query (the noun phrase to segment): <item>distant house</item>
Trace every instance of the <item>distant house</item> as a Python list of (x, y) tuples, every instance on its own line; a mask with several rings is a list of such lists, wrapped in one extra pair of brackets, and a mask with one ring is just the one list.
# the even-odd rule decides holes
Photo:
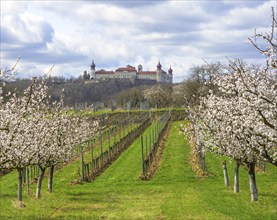
[(166, 83), (172, 83), (173, 77), (173, 71), (171, 67), (169, 69), (166, 73), (166, 71), (162, 70), (162, 66), (159, 62), (155, 71), (143, 71), (143, 69), (142, 65), (138, 65), (138, 69), (130, 65), (128, 65), (125, 67), (121, 67), (117, 69), (114, 71), (109, 71), (102, 69), (96, 71), (95, 66), (96, 68), (96, 66), (93, 60), (90, 66), (90, 79), (93, 80), (112, 78), (133, 79), (143, 79), (156, 80), (157, 82)]

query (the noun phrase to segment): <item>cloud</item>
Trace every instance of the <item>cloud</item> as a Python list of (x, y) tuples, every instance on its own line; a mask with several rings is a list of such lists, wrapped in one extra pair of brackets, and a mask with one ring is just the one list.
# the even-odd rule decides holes
[[(53, 37), (54, 31), (51, 25), (46, 22), (41, 16), (39, 16), (29, 13), (22, 13), (24, 14), (14, 15), (5, 15), (0, 19), (2, 19), (1, 23), (1, 34), (6, 34), (14, 40), (14, 43), (28, 43), (33, 42), (31, 43), (44, 42), (51, 42), (51, 41)], [(8, 40), (6, 36), (4, 36), (4, 40)], [(5, 41), (2, 43), (6, 43)]]
[[(117, 0), (115, 1), (105, 1), (104, 3), (108, 5), (112, 5), (117, 7), (126, 8), (143, 8), (149, 6), (153, 6), (159, 4), (161, 4), (161, 2), (166, 2), (166, 0), (150, 0), (152, 1), (146, 0), (139, 0), (141, 1), (135, 0)], [(98, 3), (103, 3), (103, 1), (97, 0), (92, 2), (91, 0), (85, 0), (85, 2), (88, 2), (93, 4)]]
[(19, 14), (7, 14), (2, 16), (1, 20), (1, 42), (2, 58), (6, 59), (15, 60), (18, 56), (22, 56), (26, 60), (32, 62), (43, 63), (42, 54), (47, 51), (47, 44), (52, 42), (54, 34), (54, 30), (52, 26), (43, 19), (43, 17), (26, 12)]
[(10, 65), (20, 55), (26, 64), (21, 66), (21, 73), (43, 72), (55, 63), (55, 74), (60, 75), (64, 74), (77, 76), (89, 67), (90, 61), (94, 59), (98, 68), (114, 69), (121, 66), (142, 64), (146, 69), (154, 70), (159, 59), (167, 69), (171, 64), (174, 71), (174, 82), (179, 81), (186, 77), (191, 66), (203, 63), (202, 59), (206, 59), (212, 62), (226, 60), (226, 57), (238, 57), (256, 62), (261, 61), (261, 56), (250, 45), (245, 43), (248, 37), (252, 35), (255, 28), (262, 32), (269, 31), (271, 6), (275, 6), (275, 1), (46, 1), (42, 2), (30, 1), (25, 2), (17, 1), (3, 1), (1, 5), (1, 65)]

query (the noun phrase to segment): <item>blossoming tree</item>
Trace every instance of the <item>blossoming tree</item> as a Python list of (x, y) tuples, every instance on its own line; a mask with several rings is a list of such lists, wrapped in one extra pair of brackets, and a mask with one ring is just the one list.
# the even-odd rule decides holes
[(21, 207), (22, 203), (22, 175), (24, 167), (34, 163), (36, 154), (35, 147), (39, 144), (36, 131), (40, 123), (42, 110), (46, 107), (44, 101), (47, 97), (45, 91), (46, 87), (42, 84), (36, 84), (36, 79), (33, 79), (31, 85), (25, 90), (23, 95), (19, 97), (16, 93), (12, 94), (8, 102), (1, 103), (0, 114), (0, 125), (1, 129), (0, 140), (0, 147), (1, 166), (13, 169), (17, 169), (18, 173), (18, 199)]
[[(266, 56), (267, 60), (265, 67), (259, 67), (252, 65), (246, 65), (240, 60), (230, 61), (224, 72), (215, 73), (212, 78), (212, 82), (218, 89), (218, 91), (211, 91), (208, 96), (202, 98), (198, 107), (191, 112), (191, 116), (193, 120), (198, 132), (194, 137), (199, 139), (197, 142), (203, 144), (205, 150), (228, 156), (235, 159), (237, 162), (235, 177), (235, 191), (238, 191), (238, 168), (241, 162), (244, 162), (248, 168), (251, 198), (254, 201), (258, 200), (258, 192), (256, 184), (255, 171), (255, 165), (258, 160), (265, 161), (277, 166), (277, 99), (276, 54), (277, 41), (276, 36), (276, 22), (273, 11), (272, 33), (263, 35), (255, 35), (251, 41), (256, 48)], [(268, 44), (267, 49), (260, 49), (256, 40), (258, 38), (265, 39)]]
[(40, 171), (40, 176), (37, 185), (37, 190), (36, 197), (40, 199), (41, 193), (41, 186), (44, 175), (46, 169), (49, 168), (48, 190), (51, 194), (52, 190), (52, 187), (54, 168), (57, 164), (62, 163), (67, 163), (76, 153), (75, 149), (76, 145), (80, 143), (80, 141), (85, 141), (89, 139), (94, 137), (98, 127), (97, 121), (93, 121), (91, 122), (86, 118), (71, 116), (66, 115), (65, 112), (62, 112), (62, 108), (58, 106), (55, 107), (50, 109), (52, 110), (48, 112), (47, 117), (42, 120), (43, 124), (41, 132), (42, 136), (38, 138), (41, 144), (37, 145), (37, 151), (36, 160), (35, 164), (39, 165)]
[[(30, 86), (26, 89), (22, 95), (15, 93), (11, 94), (6, 102), (1, 99), (0, 112), (0, 167), (12, 169), (17, 169), (18, 173), (18, 196), (19, 206), (23, 206), (22, 199), (22, 177), (23, 169), (30, 165), (37, 165), (40, 169), (40, 176), (37, 185), (37, 192), (36, 197), (40, 198), (41, 185), (46, 168), (50, 167), (49, 185), (49, 191), (52, 191), (52, 182), (54, 166), (59, 163), (67, 162), (72, 156), (74, 152), (74, 145), (80, 142), (80, 139), (84, 137), (93, 136), (97, 129), (98, 124), (93, 122), (91, 126), (86, 120), (79, 117), (70, 116), (63, 112), (62, 106), (63, 102), (49, 103), (47, 81), (34, 78)], [(5, 77), (9, 76), (10, 72), (1, 72), (1, 80)]]

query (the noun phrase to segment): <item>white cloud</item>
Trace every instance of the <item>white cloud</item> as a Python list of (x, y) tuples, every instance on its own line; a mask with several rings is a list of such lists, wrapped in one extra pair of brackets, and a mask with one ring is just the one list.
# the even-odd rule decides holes
[(258, 27), (258, 31), (265, 32), (270, 25), (270, 7), (276, 5), (275, 1), (217, 1), (135, 1), (131, 2), (73, 1), (50, 1), (44, 2), (28, 1), (24, 2), (18, 1), (1, 1), (1, 46), (3, 50), (1, 57), (2, 65), (8, 65), (14, 62), (19, 54), (23, 57), (21, 62), (26, 62), (26, 65), (22, 65), (22, 72), (27, 73), (41, 72), (55, 64), (55, 75), (70, 74), (77, 76), (89, 67), (90, 62), (94, 58), (98, 68), (105, 68), (110, 69), (129, 64), (134, 65), (142, 64), (147, 69), (155, 69), (159, 59), (167, 69), (171, 64), (174, 71), (175, 81), (179, 81), (184, 78), (191, 66), (203, 63), (202, 58), (211, 61), (225, 60), (225, 57), (239, 57), (256, 61), (260, 58), (250, 46), (245, 44), (246, 39), (253, 34), (254, 28)]

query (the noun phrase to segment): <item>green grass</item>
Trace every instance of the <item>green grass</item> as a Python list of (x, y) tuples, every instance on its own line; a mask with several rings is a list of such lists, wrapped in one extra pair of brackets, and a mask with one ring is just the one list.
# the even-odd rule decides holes
[[(161, 162), (161, 166), (154, 178), (149, 181), (141, 181), (139, 177), (141, 173), (141, 156), (140, 139), (136, 140), (133, 145), (129, 148), (99, 177), (94, 182), (81, 185), (69, 185), (70, 181), (77, 178), (76, 167), (80, 165), (78, 161), (55, 173), (53, 191), (52, 195), (45, 191), (46, 185), (46, 179), (43, 186), (42, 197), (39, 201), (32, 196), (28, 197), (24, 193), (25, 208), (15, 208), (12, 201), (16, 201), (16, 172), (0, 178), (0, 219), (252, 219), (276, 219), (277, 189), (276, 167), (268, 166), (268, 172), (257, 174), (257, 181), (259, 192), (259, 202), (250, 202), (247, 173), (244, 169), (240, 169), (241, 192), (235, 195), (232, 191), (232, 187), (225, 187), (221, 168), (222, 158), (211, 155), (207, 156), (208, 169), (213, 174), (208, 177), (202, 178), (196, 177), (188, 163), (189, 148), (186, 141), (178, 133), (178, 123), (173, 123), (172, 130)], [(230, 163), (228, 166), (230, 178), (234, 165)], [(36, 187), (32, 184), (32, 194)]]

